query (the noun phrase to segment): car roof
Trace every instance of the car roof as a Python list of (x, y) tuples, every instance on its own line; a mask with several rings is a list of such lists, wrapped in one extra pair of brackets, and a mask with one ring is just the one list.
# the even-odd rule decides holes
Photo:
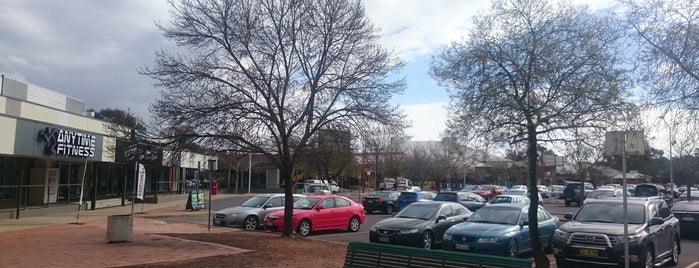
[(520, 208), (527, 207), (531, 204), (525, 203), (497, 203), (495, 204), (491, 204), (489, 205), (484, 207), (484, 208), (489, 207), (505, 207)]
[[(634, 197), (631, 196), (627, 197), (627, 203), (641, 204), (655, 200), (662, 200), (661, 198), (657, 196), (647, 197)], [(591, 199), (590, 198), (589, 203), (618, 203), (623, 202), (623, 196), (619, 197), (611, 197), (600, 199)]]

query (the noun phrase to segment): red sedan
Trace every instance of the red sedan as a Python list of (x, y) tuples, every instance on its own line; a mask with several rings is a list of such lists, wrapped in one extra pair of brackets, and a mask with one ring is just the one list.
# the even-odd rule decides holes
[[(293, 215), (293, 228), (299, 235), (306, 236), (312, 231), (329, 230), (347, 230), (353, 232), (358, 231), (365, 218), (365, 214), (363, 206), (345, 197), (333, 195), (313, 195), (298, 199), (294, 204)], [(263, 225), (267, 230), (278, 231), (283, 231), (284, 227), (284, 210), (271, 212), (263, 219)]]
[(471, 192), (482, 196), (484, 199), (489, 200), (498, 195), (500, 195), (504, 193), (504, 189), (502, 186), (496, 185), (481, 185), (476, 188)]

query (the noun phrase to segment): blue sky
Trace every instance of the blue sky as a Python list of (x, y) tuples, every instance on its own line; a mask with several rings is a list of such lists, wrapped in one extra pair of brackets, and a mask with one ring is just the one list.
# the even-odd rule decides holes
[[(153, 87), (149, 78), (139, 75), (136, 69), (153, 64), (154, 52), (161, 48), (171, 48), (172, 44), (167, 43), (155, 26), (155, 21), (166, 22), (170, 20), (166, 0), (129, 0), (111, 1), (77, 0), (48, 1), (36, 0), (3, 0), (0, 11), (0, 74), (47, 88), (85, 101), (85, 109), (117, 108), (129, 111), (147, 120), (149, 116), (146, 108), (159, 94)], [(439, 87), (428, 75), (431, 56), (453, 41), (460, 41), (467, 34), (472, 17), (490, 6), (489, 0), (369, 0), (364, 2), (368, 16), (380, 30), (381, 40), (384, 46), (397, 52), (408, 63), (403, 72), (408, 86), (404, 94), (393, 98), (406, 113), (413, 126), (406, 131), (416, 140), (438, 140), (444, 131), (447, 115), (444, 108), (449, 100), (445, 89)], [(593, 10), (610, 6), (614, 2), (609, 0), (577, 0), (572, 2), (578, 4), (588, 4)]]

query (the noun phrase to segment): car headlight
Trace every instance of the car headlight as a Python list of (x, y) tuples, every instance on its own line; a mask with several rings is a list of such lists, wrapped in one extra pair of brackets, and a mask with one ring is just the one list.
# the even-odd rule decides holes
[(378, 226), (377, 228), (375, 224), (374, 227), (373, 225), (370, 229), (370, 231), (375, 232), (379, 231), (378, 230)]
[[(635, 242), (639, 241), (643, 236), (641, 234), (637, 234), (635, 235), (629, 235), (628, 238), (628, 242), (632, 243)], [(623, 243), (625, 240), (624, 241), (624, 236), (617, 236), (616, 238), (619, 243)]]
[(240, 216), (240, 213), (230, 213), (232, 214), (228, 214), (227, 217), (236, 217)]
[(276, 220), (280, 217), (278, 216), (270, 215), (272, 216), (268, 216), (268, 218), (271, 222), (272, 221)]
[(479, 238), (477, 242), (480, 243), (496, 243), (498, 239), (499, 238)]
[(569, 239), (570, 235), (569, 233), (562, 231), (558, 229), (556, 229), (554, 233), (554, 236), (563, 240), (567, 240), (566, 241)]
[(418, 233), (418, 229), (408, 229), (406, 230), (399, 230), (398, 233), (401, 234), (411, 234)]
[(450, 234), (446, 234), (446, 232), (443, 236), (443, 240), (452, 240), (452, 235)]

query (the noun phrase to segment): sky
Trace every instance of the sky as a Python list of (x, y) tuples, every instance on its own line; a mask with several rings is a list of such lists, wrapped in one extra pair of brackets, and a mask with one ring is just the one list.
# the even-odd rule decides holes
[[(116, 108), (128, 111), (145, 120), (151, 120), (147, 108), (158, 96), (158, 90), (153, 86), (150, 78), (137, 74), (139, 68), (153, 65), (155, 50), (175, 48), (173, 44), (164, 39), (155, 22), (167, 23), (171, 21), (166, 0), (71, 0), (53, 1), (31, 0), (3, 0), (0, 6), (0, 74), (49, 89), (84, 101), (86, 109)], [(440, 140), (448, 116), (445, 108), (449, 101), (446, 89), (442, 88), (428, 75), (431, 58), (452, 42), (462, 40), (467, 34), (472, 17), (480, 11), (486, 11), (490, 4), (489, 0), (365, 0), (364, 4), (369, 18), (380, 31), (381, 41), (384, 46), (397, 52), (407, 64), (401, 74), (408, 84), (405, 92), (393, 99), (407, 115), (413, 125), (406, 131), (416, 141)], [(606, 8), (614, 3), (610, 0), (574, 0), (574, 4), (586, 4), (593, 10)]]

